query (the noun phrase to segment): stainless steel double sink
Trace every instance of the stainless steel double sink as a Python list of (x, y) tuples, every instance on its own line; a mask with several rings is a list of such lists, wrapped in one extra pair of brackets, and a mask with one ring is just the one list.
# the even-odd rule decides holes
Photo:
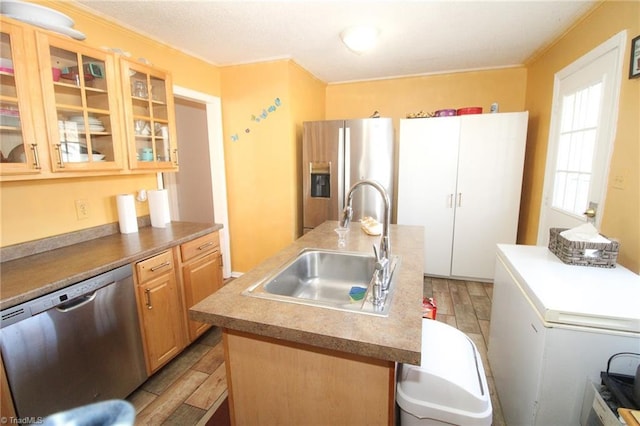
[[(400, 256), (390, 256), (390, 285), (381, 305), (372, 304), (371, 285), (375, 264), (375, 257), (371, 254), (321, 249), (304, 249), (299, 253), (262, 280), (246, 289), (242, 294), (248, 296), (273, 300), (381, 316), (387, 316), (395, 287), (396, 271), (400, 263)], [(355, 301), (350, 298), (351, 287), (366, 288), (365, 296), (360, 300)]]

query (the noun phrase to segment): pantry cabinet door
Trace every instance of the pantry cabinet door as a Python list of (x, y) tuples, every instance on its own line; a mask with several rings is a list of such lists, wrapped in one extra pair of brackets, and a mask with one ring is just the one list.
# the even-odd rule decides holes
[(472, 115), (461, 116), (459, 161), (456, 201), (455, 231), (453, 242), (453, 256), (450, 275), (489, 280), (493, 278), (497, 243), (515, 243), (517, 234), (528, 112), (516, 113)]
[(450, 117), (440, 118), (413, 119), (401, 120), (400, 129), (398, 197), (397, 223), (404, 225), (424, 225), (425, 248), (424, 253), (424, 273), (428, 275), (450, 276), (454, 220), (454, 205), (455, 199), (459, 130), (459, 119)]

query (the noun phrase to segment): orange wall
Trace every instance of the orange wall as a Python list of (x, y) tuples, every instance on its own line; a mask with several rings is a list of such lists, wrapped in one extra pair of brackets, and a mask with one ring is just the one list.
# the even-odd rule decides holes
[(491, 103), (498, 102), (501, 112), (523, 111), (524, 107), (526, 78), (528, 72), (523, 68), (506, 68), (504, 69), (424, 76), (328, 85), (326, 112), (327, 119), (356, 118), (369, 117), (376, 109), (382, 116), (394, 118), (394, 129), (399, 129), (398, 120), (409, 114), (421, 111), (432, 112), (441, 109), (480, 106), (488, 113)]
[[(640, 1), (604, 1), (577, 24), (551, 47), (527, 64), (528, 73), (526, 107), (530, 112), (530, 121), (523, 188), (523, 197), (519, 233), (519, 241), (526, 244), (536, 244), (544, 177), (548, 136), (549, 132), (554, 74), (622, 30), (626, 29), (628, 38), (623, 68), (617, 128), (601, 230), (606, 235), (619, 239), (621, 244), (618, 262), (636, 273), (640, 271), (640, 78), (628, 79), (629, 70), (630, 42), (633, 37), (640, 35)], [(625, 176), (625, 189), (611, 188), (612, 176)]]
[(222, 103), (226, 172), (233, 271), (247, 271), (292, 242), (298, 236), (299, 208), (298, 183), (299, 145), (296, 126), (298, 120), (321, 113), (321, 107), (313, 107), (314, 101), (321, 105), (322, 99), (315, 99), (323, 85), (290, 61), (270, 62), (226, 67), (222, 67)]
[[(111, 223), (118, 222), (116, 195), (123, 193), (133, 194), (140, 189), (152, 189), (156, 187), (155, 175), (136, 175), (101, 178), (57, 179), (2, 183), (0, 187), (0, 243), (2, 247)], [(75, 200), (86, 200), (88, 204), (88, 218), (79, 220), (76, 214)], [(137, 216), (149, 215), (148, 204), (135, 201)]]

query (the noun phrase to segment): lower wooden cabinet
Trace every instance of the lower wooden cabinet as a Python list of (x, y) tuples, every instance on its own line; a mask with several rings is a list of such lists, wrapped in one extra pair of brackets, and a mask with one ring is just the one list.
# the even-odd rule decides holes
[(174, 258), (172, 250), (168, 250), (135, 264), (138, 309), (147, 364), (148, 373), (152, 374), (183, 350), (187, 344), (184, 324), (182, 302), (174, 265)]
[(152, 374), (181, 352), (189, 344), (211, 327), (210, 324), (193, 321), (188, 318), (188, 309), (223, 286), (222, 269), (222, 260), (218, 232), (213, 232), (177, 246), (134, 264), (138, 310), (148, 373)]
[(189, 342), (193, 341), (212, 326), (208, 324), (188, 319), (188, 309), (208, 296), (212, 294), (223, 286), (222, 267), (222, 261), (218, 231), (180, 245), (180, 264), (182, 284)]
[(14, 419), (17, 417), (13, 401), (2, 358), (0, 353), (0, 412), (2, 416), (1, 420), (10, 419)]
[(340, 425), (372, 425), (387, 426), (395, 424), (395, 363), (308, 345), (265, 337), (224, 328), (223, 333), (231, 423), (238, 425), (256, 424), (256, 418), (262, 424), (298, 425), (315, 424)]

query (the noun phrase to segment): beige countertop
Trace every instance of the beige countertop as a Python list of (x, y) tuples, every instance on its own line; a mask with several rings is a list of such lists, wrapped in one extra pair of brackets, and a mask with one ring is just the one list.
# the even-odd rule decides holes
[(143, 259), (161, 251), (217, 230), (221, 229), (223, 225), (180, 222), (172, 222), (164, 228), (142, 227), (137, 233), (125, 234), (117, 233), (1, 263), (0, 268), (0, 311), (5, 309), (84, 280), (129, 263)]
[[(419, 365), (421, 349), (423, 279), (423, 232), (421, 227), (411, 226), (391, 225), (390, 230), (391, 253), (402, 257), (389, 315), (384, 317), (244, 296), (242, 292), (276, 269), (305, 248), (337, 249), (336, 221), (329, 221), (316, 228), (256, 267), (228, 284), (190, 309), (190, 318), (226, 328), (263, 336), (379, 359)], [(379, 237), (370, 236), (361, 231), (359, 223), (352, 223), (344, 251), (373, 253), (372, 245), (378, 245)]]

